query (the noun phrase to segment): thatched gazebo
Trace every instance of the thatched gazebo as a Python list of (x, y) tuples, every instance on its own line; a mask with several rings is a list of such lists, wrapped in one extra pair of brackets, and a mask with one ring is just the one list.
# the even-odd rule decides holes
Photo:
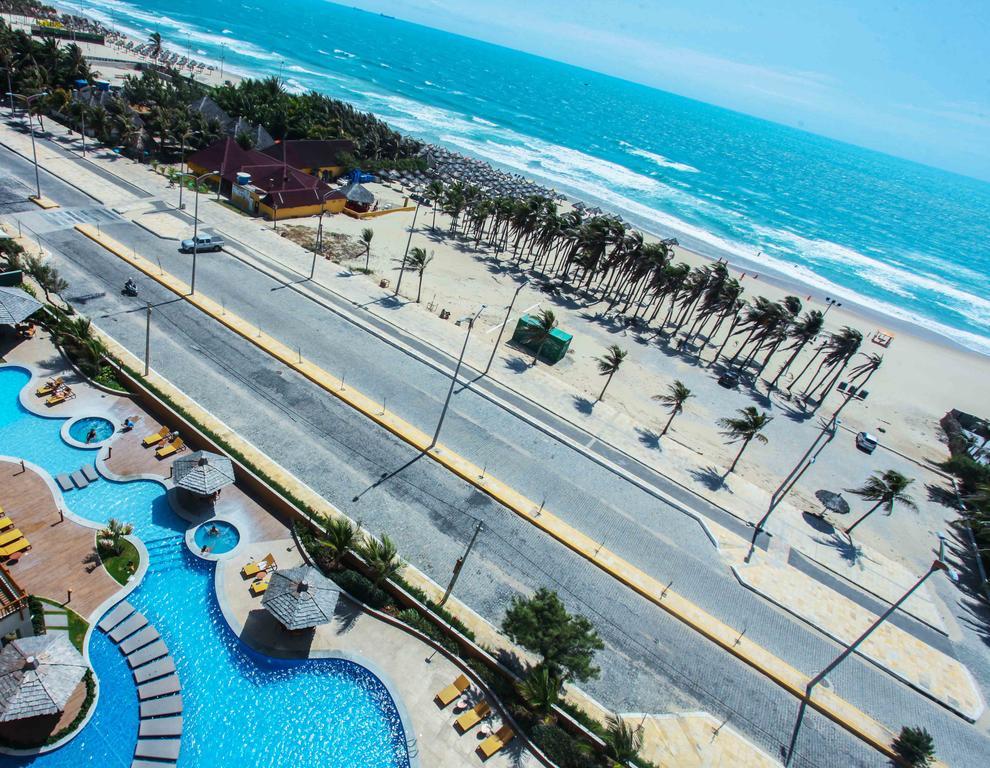
[(64, 633), (54, 633), (13, 640), (0, 653), (0, 723), (38, 717), (61, 715), (88, 668), (86, 662)]
[(200, 496), (206, 497), (217, 493), (223, 488), (236, 482), (232, 462), (226, 457), (206, 451), (198, 451), (176, 459), (173, 466), (175, 485)]
[(0, 325), (16, 325), (22, 323), (44, 306), (42, 303), (26, 292), (20, 289), (8, 287), (0, 287)]
[(276, 571), (270, 578), (269, 585), (262, 598), (262, 604), (283, 627), (290, 631), (301, 631), (328, 623), (332, 620), (340, 592), (336, 584), (321, 573), (314, 567), (305, 565), (296, 568)]

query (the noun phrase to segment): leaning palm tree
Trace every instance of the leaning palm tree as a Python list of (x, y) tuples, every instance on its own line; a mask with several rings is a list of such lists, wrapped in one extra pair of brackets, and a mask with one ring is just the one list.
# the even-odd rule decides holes
[(436, 231), (436, 216), (443, 199), (445, 190), (444, 183), (437, 178), (429, 183), (426, 189), (426, 193), (432, 203), (433, 213), (433, 218), (432, 229)]
[(133, 526), (128, 523), (124, 523), (114, 518), (110, 518), (107, 523), (106, 527), (100, 530), (97, 535), (98, 546), (102, 549), (114, 555), (120, 555), (123, 550), (123, 543), (124, 537), (131, 534), (133, 530)]
[(726, 474), (732, 473), (746, 448), (754, 439), (764, 444), (769, 441), (762, 431), (774, 418), (752, 406), (738, 410), (740, 417), (719, 419), (717, 423), (722, 429), (721, 434), (729, 439), (729, 444), (741, 441), (741, 447)]
[(531, 347), (535, 346), (535, 351), (531, 365), (535, 366), (545, 344), (558, 324), (553, 310), (546, 309), (539, 312), (535, 317), (536, 323), (531, 325), (524, 325), (521, 334), (523, 342)]
[(348, 518), (341, 517), (329, 519), (324, 534), (319, 543), (327, 549), (331, 559), (330, 566), (331, 570), (338, 570), (344, 557), (353, 550), (358, 543), (358, 531)]
[(365, 271), (368, 272), (370, 260), (370, 248), (374, 235), (374, 231), (370, 228), (363, 228), (361, 234), (361, 241), (364, 243), (366, 252), (366, 258)]
[(683, 411), (684, 403), (690, 398), (694, 396), (689, 388), (683, 384), (680, 380), (675, 380), (669, 387), (666, 393), (654, 395), (653, 399), (661, 403), (668, 409), (670, 416), (663, 429), (660, 435), (661, 438), (667, 433), (675, 417)]
[(916, 503), (905, 491), (915, 480), (906, 477), (896, 470), (888, 470), (882, 473), (876, 473), (867, 480), (861, 487), (854, 489), (846, 489), (850, 492), (870, 501), (876, 502), (869, 510), (844, 531), (849, 535), (862, 522), (882, 506), (889, 516), (892, 512), (896, 501), (912, 509), (917, 509)]
[(383, 534), (380, 540), (370, 537), (364, 537), (358, 548), (358, 552), (363, 558), (374, 575), (373, 583), (376, 588), (380, 586), (382, 582), (397, 574), (403, 566), (395, 545), (387, 535)]
[(610, 345), (603, 356), (597, 359), (597, 365), (600, 375), (608, 377), (597, 399), (600, 402), (603, 398), (606, 390), (615, 374), (620, 368), (628, 353), (617, 345)]
[(162, 51), (163, 38), (161, 34), (157, 31), (149, 35), (149, 41), (152, 45), (152, 49), (150, 54), (153, 58), (157, 58)]
[(612, 768), (623, 768), (636, 758), (642, 744), (642, 731), (630, 724), (616, 712), (608, 716), (606, 726), (607, 730), (604, 738), (606, 755)]
[(554, 720), (553, 709), (560, 697), (562, 679), (551, 672), (547, 665), (541, 664), (532, 668), (525, 678), (517, 685), (519, 694), (531, 710), (540, 715), (545, 723), (549, 723)]
[(428, 254), (422, 247), (416, 247), (411, 249), (406, 260), (406, 267), (411, 269), (418, 274), (418, 285), (416, 303), (420, 303), (423, 279), (426, 268), (434, 258), (432, 253)]

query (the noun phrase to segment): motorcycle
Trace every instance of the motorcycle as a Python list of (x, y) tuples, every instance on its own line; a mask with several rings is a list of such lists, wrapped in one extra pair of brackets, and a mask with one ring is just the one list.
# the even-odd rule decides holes
[(122, 293), (125, 295), (135, 297), (138, 295), (138, 291), (136, 283), (132, 280), (127, 280), (124, 285)]

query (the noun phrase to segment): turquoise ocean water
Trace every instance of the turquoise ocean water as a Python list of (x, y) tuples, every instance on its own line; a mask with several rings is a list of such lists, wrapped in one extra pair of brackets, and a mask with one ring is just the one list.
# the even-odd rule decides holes
[(318, 0), (282, 0), (277, 4), (232, 0), (81, 0), (60, 5), (81, 10), (143, 38), (157, 29), (174, 49), (223, 62), (228, 72), (282, 75), (290, 89), (316, 89), (376, 113), (400, 130), (535, 178), (565, 193), (622, 213), (629, 221), (707, 255), (757, 261), (761, 267), (810, 284), (816, 297), (839, 296), (952, 338), (970, 348), (990, 355), (990, 183), (948, 173), (592, 72), (477, 41)]

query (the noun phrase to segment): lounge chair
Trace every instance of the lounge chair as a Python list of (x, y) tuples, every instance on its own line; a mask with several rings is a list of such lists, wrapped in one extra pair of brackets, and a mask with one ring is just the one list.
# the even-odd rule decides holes
[(482, 700), (476, 704), (473, 708), (464, 713), (455, 720), (455, 726), (461, 734), (465, 733), (478, 724), (485, 717), (491, 712), (490, 706), (486, 701)]
[(68, 387), (64, 387), (62, 390), (51, 395), (46, 401), (46, 406), (51, 407), (60, 404), (68, 400), (74, 399), (76, 396), (74, 392)]
[(13, 527), (14, 525), (13, 521), (5, 515), (2, 514), (2, 508), (0, 508), (0, 531), (5, 531), (8, 529)]
[(469, 682), (466, 676), (461, 674), (448, 686), (436, 694), (435, 700), (443, 709), (447, 706), (469, 687)]
[(22, 533), (18, 528), (14, 528), (0, 533), (0, 547), (5, 546), (18, 539), (23, 537)]
[(514, 733), (508, 726), (504, 725), (498, 729), (498, 731), (485, 739), (479, 744), (477, 751), (483, 759), (487, 759), (499, 751), (515, 737)]
[(158, 432), (147, 436), (143, 439), (142, 443), (144, 447), (150, 447), (164, 439), (172, 431), (168, 426), (163, 426)]
[(156, 450), (156, 456), (160, 459), (166, 458), (185, 449), (185, 444), (181, 437), (176, 437), (172, 442)]
[(261, 573), (265, 572), (270, 568), (274, 566), (274, 559), (273, 555), (269, 553), (259, 561), (250, 563), (246, 565), (240, 570), (243, 577), (248, 578), (254, 577)]
[(45, 385), (39, 387), (36, 391), (36, 395), (39, 397), (43, 397), (51, 394), (59, 386), (64, 383), (64, 379), (61, 377), (49, 380)]
[(13, 555), (30, 549), (31, 545), (26, 538), (19, 538), (6, 546), (0, 547), (0, 559), (7, 558)]
[(267, 589), (269, 584), (268, 580), (264, 580), (260, 581), (256, 581), (252, 583), (249, 590), (252, 596), (258, 596), (264, 593)]

